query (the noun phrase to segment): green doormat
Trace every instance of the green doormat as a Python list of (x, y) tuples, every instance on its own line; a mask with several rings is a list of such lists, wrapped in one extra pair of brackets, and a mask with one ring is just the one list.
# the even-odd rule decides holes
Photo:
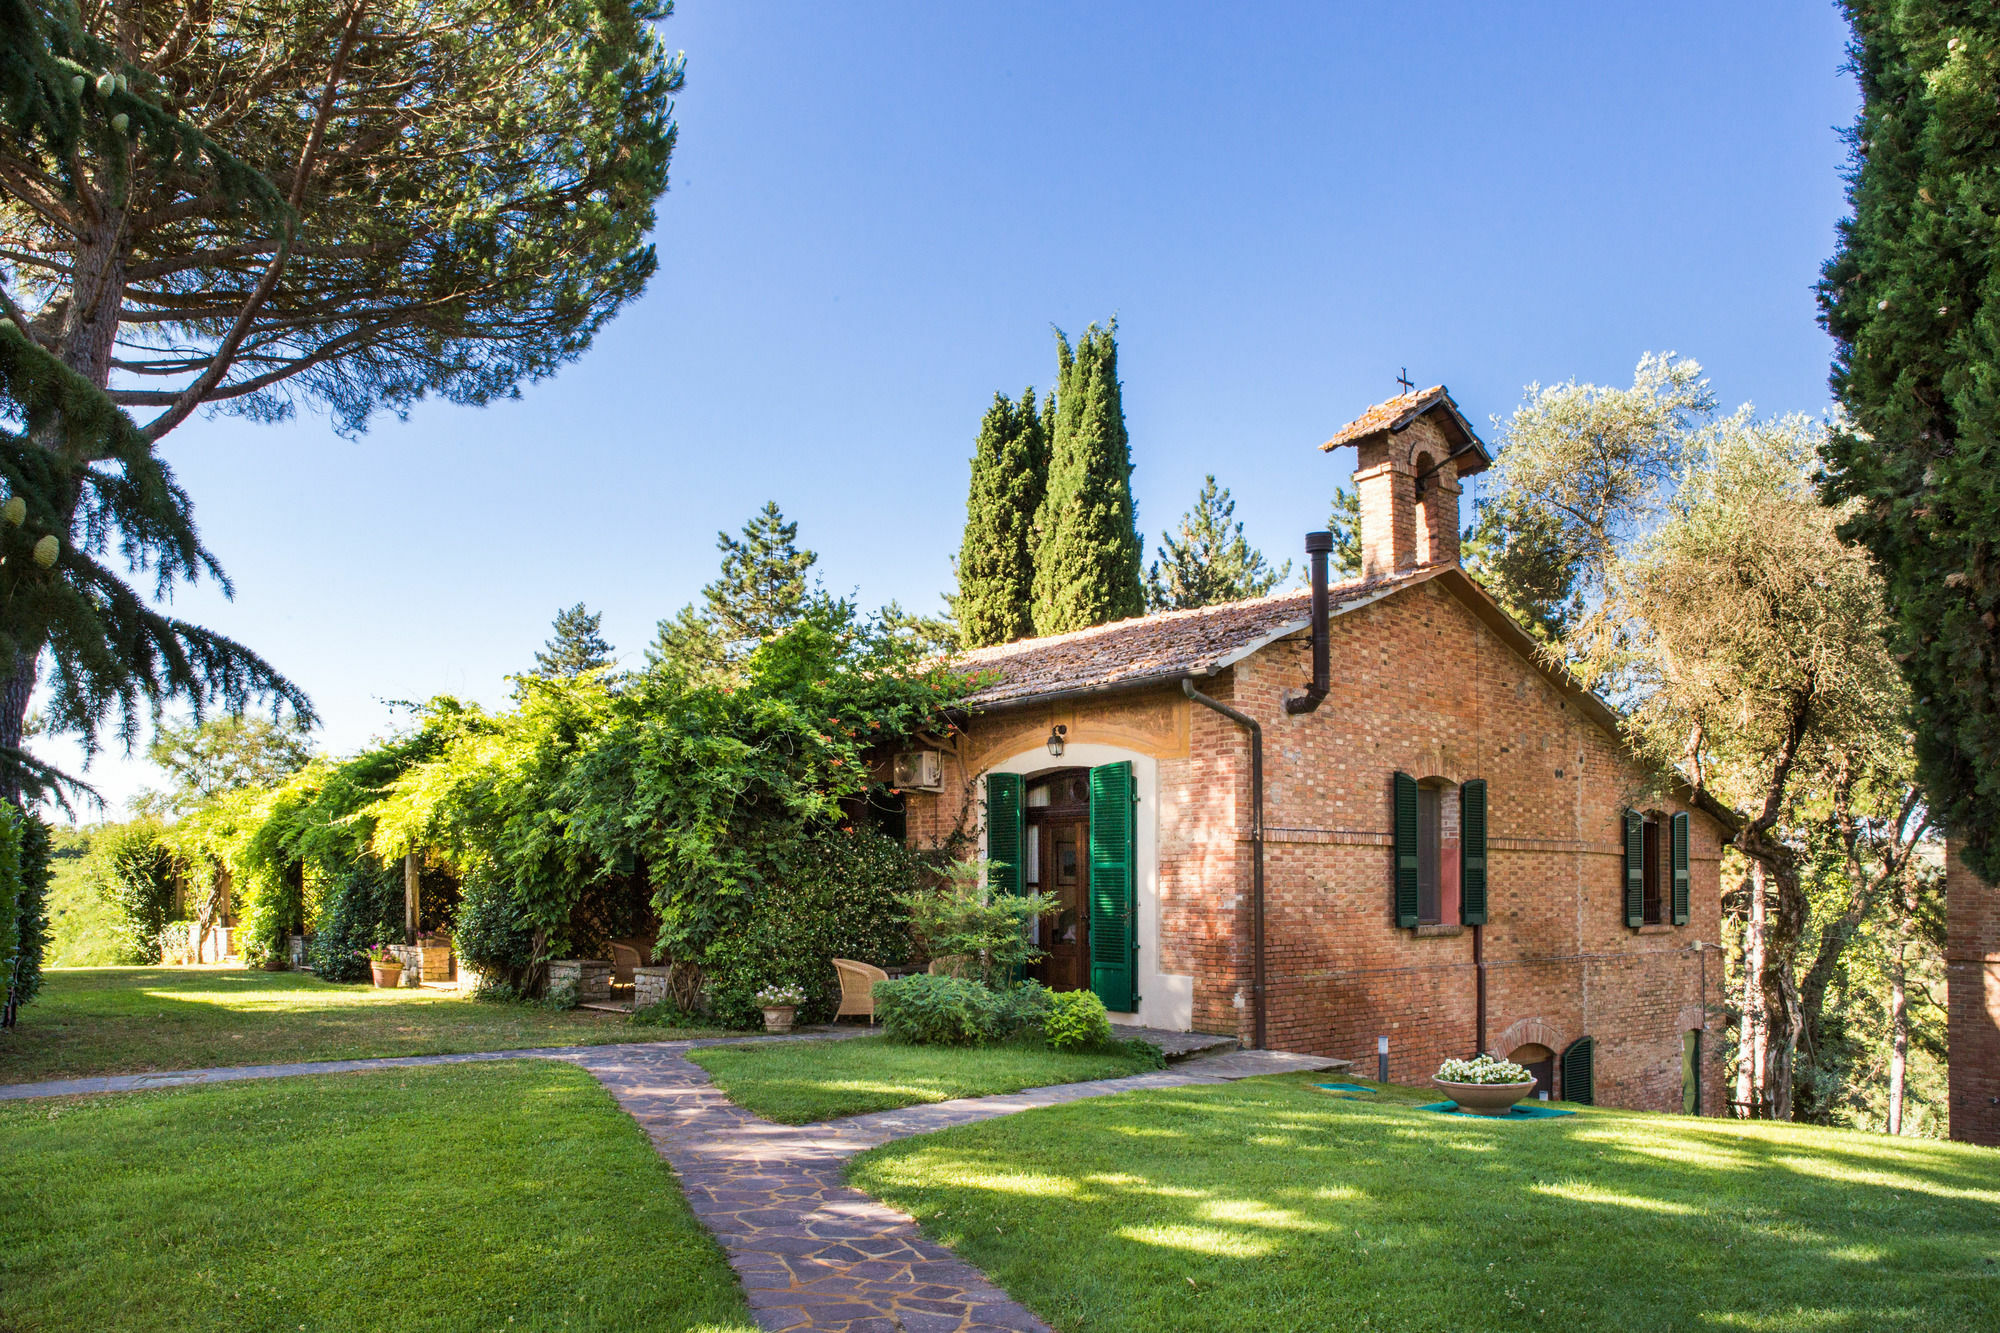
[(1418, 1110), (1454, 1115), (1473, 1120), (1519, 1120), (1562, 1117), (1576, 1114), (1573, 1110), (1561, 1109), (1544, 1104), (1516, 1104), (1506, 1116), (1482, 1116), (1460, 1110), (1453, 1101), (1421, 1105)]

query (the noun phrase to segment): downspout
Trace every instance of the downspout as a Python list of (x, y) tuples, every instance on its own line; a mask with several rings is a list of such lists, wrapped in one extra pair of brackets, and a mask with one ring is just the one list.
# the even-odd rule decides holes
[(1483, 955), (1483, 925), (1476, 924), (1472, 927), (1473, 943), (1473, 959), (1476, 971), (1476, 1041), (1475, 1056), (1486, 1053), (1487, 1043), (1487, 968)]
[(1251, 748), (1251, 827), (1252, 863), (1251, 917), (1253, 1049), (1265, 1049), (1267, 1037), (1264, 919), (1265, 911), (1265, 874), (1263, 752), (1261, 726), (1254, 718), (1197, 690), (1192, 677), (1182, 677), (1183, 693), (1191, 700), (1230, 718), (1247, 731)]

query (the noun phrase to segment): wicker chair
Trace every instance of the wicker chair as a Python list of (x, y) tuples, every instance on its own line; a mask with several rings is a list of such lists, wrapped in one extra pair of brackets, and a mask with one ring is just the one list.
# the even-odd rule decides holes
[(861, 1016), (873, 1024), (875, 1008), (873, 987), (876, 982), (887, 979), (887, 974), (883, 969), (858, 961), (835, 958), (831, 960), (837, 971), (841, 987), (841, 1000), (834, 1020), (847, 1016)]
[(643, 961), (640, 951), (634, 945), (619, 941), (614, 941), (609, 944), (613, 966), (613, 983), (623, 985), (632, 985), (634, 981), (634, 971)]

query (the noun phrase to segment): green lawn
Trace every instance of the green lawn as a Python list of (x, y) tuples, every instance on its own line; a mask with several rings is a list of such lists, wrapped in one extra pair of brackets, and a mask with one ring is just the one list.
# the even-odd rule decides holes
[(900, 1107), (1143, 1072), (1154, 1067), (1152, 1060), (1120, 1050), (1100, 1053), (1060, 1053), (1041, 1046), (1014, 1044), (974, 1048), (899, 1045), (878, 1036), (830, 1042), (791, 1042), (697, 1049), (688, 1056), (708, 1071), (716, 1085), (735, 1103), (780, 1123), (799, 1124)]
[(1041, 1110), (891, 1144), (855, 1159), (850, 1180), (901, 1209), (1061, 1330), (1545, 1329), (1843, 1331), (2000, 1329), (2000, 1151), (1831, 1130), (1589, 1110), (1564, 1119), (1486, 1123), (1414, 1110), (1415, 1091), (1343, 1101), (1297, 1077), (1134, 1094)]
[(555, 1012), (522, 1005), (486, 1003), (450, 991), (391, 989), (325, 983), (308, 974), (224, 968), (150, 968), (52, 969), (37, 1000), (22, 1009), (17, 1029), (0, 1034), (0, 1083), (89, 1075), (217, 1066), (667, 1039), (701, 1034), (680, 1030), (634, 1026), (618, 1016), (587, 1011)]
[(586, 1072), (549, 1061), (525, 1061), (272, 1080), (175, 1091), (0, 1104), (0, 1199), (8, 1236), (0, 1249), (0, 1329), (235, 1330), (749, 1330), (754, 1327), (723, 1254), (691, 1215), (671, 1174), (640, 1129)]

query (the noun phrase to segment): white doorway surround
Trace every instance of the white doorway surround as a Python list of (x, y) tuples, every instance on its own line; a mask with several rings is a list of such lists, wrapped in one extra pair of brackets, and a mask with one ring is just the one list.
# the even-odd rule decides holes
[[(1058, 759), (1041, 747), (1021, 752), (989, 765), (985, 772), (1016, 773), (1026, 779), (1058, 769), (1077, 767), (1088, 768), (1122, 761), (1131, 763), (1138, 803), (1135, 820), (1138, 960), (1136, 974), (1139, 1003), (1136, 1012), (1110, 1014), (1113, 1023), (1178, 1031), (1192, 1030), (1193, 976), (1159, 971), (1161, 918), (1158, 876), (1159, 810), (1158, 763), (1147, 755), (1120, 747), (1095, 743), (1071, 743)], [(979, 842), (982, 856), (987, 854), (984, 806), (979, 811)]]

